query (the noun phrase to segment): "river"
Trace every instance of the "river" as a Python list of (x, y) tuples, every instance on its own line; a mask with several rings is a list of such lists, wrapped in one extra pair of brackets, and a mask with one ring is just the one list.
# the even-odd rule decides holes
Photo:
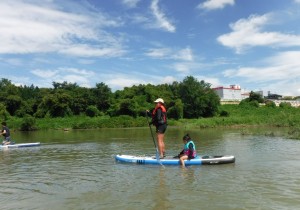
[[(21, 209), (47, 209), (51, 210), (82, 209), (121, 209), (132, 210), (149, 209), (153, 210), (176, 209), (180, 210), (185, 209), (220, 209), (224, 210), (243, 209), (282, 209), (292, 210), (300, 208), (300, 141), (286, 138), (279, 134), (281, 129), (271, 130), (254, 128), (246, 131), (239, 129), (202, 129), (188, 130), (196, 144), (199, 155), (233, 155), (237, 158), (235, 164), (194, 166), (183, 168), (179, 166), (140, 165), (119, 163), (114, 160), (114, 154), (152, 155), (156, 153), (149, 128), (128, 129), (73, 130), (67, 131), (59, 130), (28, 132), (20, 132), (12, 131), (12, 136), (18, 143), (33, 142), (42, 142), (40, 147), (0, 150), (0, 209), (10, 210)], [(182, 129), (174, 128), (168, 128), (166, 135), (166, 141), (167, 155), (176, 155), (182, 148), (182, 136), (187, 132)]]

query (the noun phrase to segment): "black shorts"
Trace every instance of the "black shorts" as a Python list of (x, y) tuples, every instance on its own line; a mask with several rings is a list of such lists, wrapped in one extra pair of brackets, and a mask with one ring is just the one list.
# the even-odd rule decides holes
[(164, 134), (167, 128), (167, 124), (163, 124), (156, 126), (156, 133)]

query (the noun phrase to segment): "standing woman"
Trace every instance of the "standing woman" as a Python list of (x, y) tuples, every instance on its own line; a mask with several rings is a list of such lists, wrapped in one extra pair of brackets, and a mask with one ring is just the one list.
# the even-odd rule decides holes
[(164, 134), (167, 128), (167, 111), (164, 105), (164, 100), (161, 98), (159, 98), (154, 101), (156, 104), (156, 105), (152, 113), (152, 122), (151, 120), (150, 125), (152, 124), (157, 127), (156, 128), (157, 139), (159, 152), (160, 154), (160, 159), (163, 159), (165, 155), (165, 151)]
[(1, 132), (1, 135), (5, 136), (4, 137), (4, 142), (3, 140), (2, 145), (6, 145), (10, 144), (10, 131), (6, 124), (6, 122), (2, 122), (2, 128), (3, 128)]

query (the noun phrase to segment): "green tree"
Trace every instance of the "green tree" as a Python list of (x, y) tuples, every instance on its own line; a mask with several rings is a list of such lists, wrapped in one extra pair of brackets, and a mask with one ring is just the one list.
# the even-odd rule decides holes
[(37, 129), (35, 128), (35, 124), (36, 122), (35, 118), (29, 115), (26, 115), (23, 119), (22, 123), (21, 124), (21, 130), (24, 131), (29, 131)]
[(118, 115), (128, 115), (134, 117), (138, 116), (137, 115), (137, 104), (135, 100), (131, 99), (122, 99), (120, 102), (119, 108)]
[(249, 101), (257, 101), (259, 103), (263, 103), (264, 101), (264, 100), (261, 94), (253, 92), (253, 91), (250, 92)]
[(259, 103), (263, 103), (264, 101), (264, 100), (261, 94), (253, 92), (254, 91), (251, 91), (249, 97), (250, 98), (243, 99), (239, 104), (239, 105), (244, 106), (248, 106), (259, 107)]
[(281, 102), (279, 105), (280, 108), (291, 108), (292, 107), (291, 103), (287, 102)]
[(79, 115), (82, 113), (86, 113), (86, 109), (91, 105), (95, 105), (96, 101), (95, 103), (93, 96), (92, 98), (92, 93), (91, 89), (88, 88), (78, 87), (71, 92), (69, 93), (72, 98), (71, 100), (70, 107), (74, 115)]
[(275, 108), (276, 106), (275, 102), (268, 100), (265, 102), (266, 107), (270, 107)]
[(0, 103), (0, 120), (5, 121), (9, 118), (10, 115), (6, 109), (5, 105), (2, 103)]
[(94, 96), (93, 100), (96, 105), (98, 109), (99, 110), (104, 112), (108, 110), (111, 104), (110, 103), (110, 99), (112, 95), (111, 89), (104, 83), (102, 82), (96, 84), (96, 88), (93, 88), (92, 90), (93, 98)]
[(6, 98), (5, 102), (7, 109), (7, 110), (10, 114), (11, 115), (13, 116), (18, 109), (20, 108), (22, 101), (21, 97), (17, 95), (10, 95)]
[(43, 101), (40, 107), (40, 111), (43, 116), (44, 113), (44, 116), (47, 112), (49, 113), (51, 117), (63, 117), (72, 115), (72, 113), (70, 107), (71, 99), (70, 95), (67, 94), (62, 91), (57, 91), (56, 93), (47, 95), (43, 99)]
[(170, 107), (167, 111), (167, 114), (168, 118), (172, 118), (176, 119), (176, 120), (184, 118), (183, 117), (183, 108), (184, 104), (182, 103), (181, 99), (176, 99), (174, 105)]
[(209, 83), (205, 83), (203, 80), (199, 82), (197, 79), (191, 76), (189, 76), (184, 79), (182, 83), (179, 84), (179, 95), (184, 105), (184, 118), (190, 118), (209, 117), (213, 116), (217, 113), (220, 102), (219, 98), (216, 94), (210, 87), (211, 86)]
[(91, 105), (87, 107), (86, 111), (86, 115), (90, 117), (95, 117), (99, 115), (100, 113), (96, 106)]

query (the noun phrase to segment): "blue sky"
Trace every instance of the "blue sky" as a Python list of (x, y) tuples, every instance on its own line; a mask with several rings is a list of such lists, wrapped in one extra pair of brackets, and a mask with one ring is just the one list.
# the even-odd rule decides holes
[(63, 0), (1, 0), (0, 5), (0, 78), (7, 78), (17, 85), (34, 85), (40, 87), (52, 87), (52, 81), (61, 82), (65, 81), (87, 87), (95, 87), (96, 83), (105, 82), (113, 91), (139, 84), (158, 84), (180, 82), (188, 75), (209, 83), (214, 87), (221, 86), (227, 87), (233, 84), (240, 85), (243, 91), (255, 91), (262, 90), (266, 96), (267, 91), (287, 96), (300, 96), (300, 0)]

